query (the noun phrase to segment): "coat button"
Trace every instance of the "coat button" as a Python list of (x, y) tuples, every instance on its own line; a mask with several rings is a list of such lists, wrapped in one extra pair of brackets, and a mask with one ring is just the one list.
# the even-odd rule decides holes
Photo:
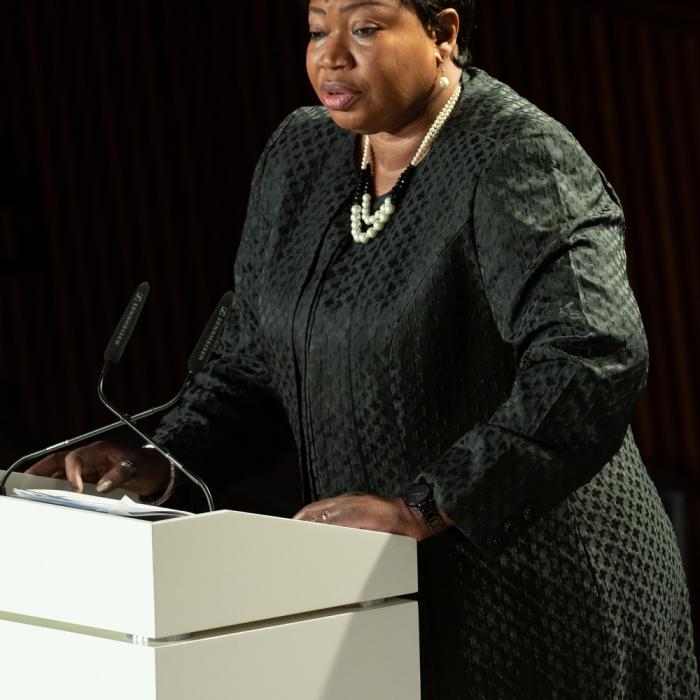
[(515, 532), (515, 526), (511, 520), (505, 520), (502, 526), (502, 533), (507, 537), (512, 536)]
[(537, 516), (536, 509), (530, 505), (526, 505), (523, 510), (523, 518), (525, 522), (530, 523), (534, 522)]

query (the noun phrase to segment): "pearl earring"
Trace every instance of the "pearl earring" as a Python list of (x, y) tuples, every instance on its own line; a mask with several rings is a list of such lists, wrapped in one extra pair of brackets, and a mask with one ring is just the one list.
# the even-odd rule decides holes
[(441, 64), (440, 68), (443, 75), (439, 79), (438, 84), (441, 90), (445, 89), (449, 86), (450, 82), (448, 78), (445, 73), (444, 60)]

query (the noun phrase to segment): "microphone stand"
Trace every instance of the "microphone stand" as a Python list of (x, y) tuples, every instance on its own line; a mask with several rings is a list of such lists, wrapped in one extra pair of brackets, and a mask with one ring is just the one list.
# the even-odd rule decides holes
[(106, 360), (99, 377), (98, 386), (98, 395), (103, 405), (119, 419), (119, 423), (127, 426), (138, 435), (181, 472), (185, 476), (199, 487), (205, 495), (209, 511), (213, 512), (215, 510), (213, 498), (209, 488), (205, 482), (187, 469), (149, 436), (138, 428), (130, 417), (122, 412), (108, 400), (104, 392), (104, 382), (107, 374), (112, 364), (111, 360)]
[(11, 474), (27, 461), (41, 458), (56, 451), (95, 437), (124, 425), (128, 427), (148, 443), (182, 473), (203, 491), (210, 511), (214, 511), (214, 503), (209, 489), (205, 482), (188, 470), (134, 424), (140, 420), (173, 407), (179, 402), (197, 374), (208, 362), (223, 329), (227, 317), (233, 305), (233, 291), (228, 291), (221, 297), (188, 361), (188, 373), (184, 383), (177, 395), (166, 403), (130, 416), (121, 412), (107, 399), (103, 387), (106, 375), (111, 367), (119, 362), (135, 327), (149, 293), (150, 288), (147, 282), (143, 282), (137, 288), (112, 335), (104, 354), (105, 361), (98, 381), (98, 395), (101, 401), (119, 420), (115, 422), (23, 456), (11, 465), (0, 480), (0, 496), (6, 496), (5, 486)]
[[(148, 282), (142, 282), (137, 288), (121, 316), (118, 324), (114, 330), (104, 354), (105, 360), (109, 359), (114, 364), (119, 362), (141, 314), (150, 291), (150, 286)], [(0, 496), (6, 496), (5, 486), (11, 474), (26, 461), (43, 457), (58, 449), (62, 449), (85, 439), (89, 439), (120, 426), (120, 421), (89, 432), (24, 456), (11, 465), (0, 481)], [(151, 415), (161, 409), (165, 410), (179, 401), (191, 378), (188, 374), (185, 385), (174, 399), (161, 407), (138, 414), (135, 418), (139, 419)]]
[[(0, 496), (6, 496), (6, 484), (12, 473), (16, 472), (19, 467), (31, 460), (37, 460), (57, 451), (96, 437), (122, 426), (124, 421), (119, 420), (55, 444), (25, 455), (16, 460), (6, 471), (4, 475), (0, 480)], [(175, 406), (181, 399), (185, 392), (189, 387), (194, 377), (194, 373), (189, 371), (183, 385), (177, 395), (165, 403), (138, 413), (130, 417), (132, 421), (136, 422), (161, 412), (166, 411)]]

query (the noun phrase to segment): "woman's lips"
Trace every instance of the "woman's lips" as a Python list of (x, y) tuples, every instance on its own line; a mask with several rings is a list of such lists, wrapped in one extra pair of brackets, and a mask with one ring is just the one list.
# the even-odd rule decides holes
[(326, 84), (322, 91), (322, 102), (327, 109), (337, 111), (345, 111), (359, 98), (360, 93), (354, 91), (343, 85), (337, 84)]

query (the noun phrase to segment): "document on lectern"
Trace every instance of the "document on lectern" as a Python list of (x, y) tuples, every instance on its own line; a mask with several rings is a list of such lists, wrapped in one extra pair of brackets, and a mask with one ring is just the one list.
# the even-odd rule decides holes
[(126, 495), (119, 500), (81, 493), (50, 489), (20, 489), (16, 488), (12, 490), (17, 497), (39, 502), (127, 517), (154, 520), (186, 516), (193, 513), (168, 508), (135, 502)]

